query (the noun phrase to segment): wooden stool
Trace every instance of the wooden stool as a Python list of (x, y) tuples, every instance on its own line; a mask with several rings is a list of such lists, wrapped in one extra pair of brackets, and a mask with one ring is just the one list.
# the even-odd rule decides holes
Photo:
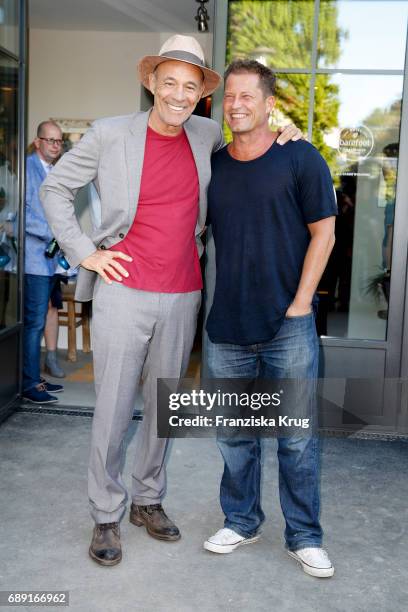
[[(76, 334), (76, 328), (82, 326), (82, 332), (83, 352), (88, 353), (91, 351), (90, 342), (89, 304), (89, 302), (76, 302), (74, 297), (76, 284), (68, 281), (68, 284), (61, 283), (63, 307), (66, 302), (67, 310), (58, 310), (59, 325), (68, 327), (68, 360), (74, 362), (77, 360)], [(76, 304), (81, 304), (81, 311), (76, 313)]]

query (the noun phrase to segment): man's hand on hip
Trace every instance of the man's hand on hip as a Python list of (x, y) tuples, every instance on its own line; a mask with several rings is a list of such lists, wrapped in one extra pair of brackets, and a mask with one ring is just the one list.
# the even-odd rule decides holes
[(109, 278), (108, 274), (114, 279), (118, 281), (122, 281), (122, 277), (127, 277), (130, 275), (116, 259), (121, 259), (128, 262), (133, 262), (132, 258), (124, 253), (119, 251), (99, 250), (99, 249), (87, 257), (81, 262), (81, 266), (89, 270), (97, 272), (104, 280), (108, 284), (112, 284), (113, 281)]

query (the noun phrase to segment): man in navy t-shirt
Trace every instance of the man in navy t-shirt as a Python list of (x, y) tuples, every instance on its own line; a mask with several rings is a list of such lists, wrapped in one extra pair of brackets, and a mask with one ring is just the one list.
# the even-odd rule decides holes
[[(210, 377), (315, 380), (317, 376), (318, 344), (313, 311), (316, 289), (334, 244), (334, 221), (337, 209), (331, 176), (326, 163), (316, 149), (306, 141), (290, 142), (284, 148), (275, 145), (277, 134), (270, 131), (268, 119), (275, 102), (274, 95), (275, 78), (271, 70), (253, 60), (237, 60), (228, 68), (225, 77), (224, 116), (233, 134), (233, 142), (212, 156), (212, 177), (208, 194), (209, 216), (216, 248), (216, 282), (213, 304), (207, 320), (208, 343), (207, 364)], [(335, 571), (322, 545), (322, 531), (319, 521), (319, 457), (317, 436), (292, 434), (278, 438), (279, 478), (280, 500), (286, 523), (285, 538), (289, 554), (297, 560), (308, 574), (319, 577), (331, 577)], [(242, 544), (256, 541), (264, 516), (260, 503), (261, 451), (259, 438), (219, 437), (218, 442), (225, 464), (221, 487), (221, 505), (225, 515), (224, 527), (206, 541), (204, 547), (212, 552), (229, 553)], [(304, 387), (295, 408), (300, 412), (315, 416), (314, 382)]]

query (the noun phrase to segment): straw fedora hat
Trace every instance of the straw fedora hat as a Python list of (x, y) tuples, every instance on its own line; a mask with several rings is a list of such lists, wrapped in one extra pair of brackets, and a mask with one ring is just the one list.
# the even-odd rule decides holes
[(192, 37), (177, 34), (169, 38), (162, 46), (157, 56), (145, 56), (138, 62), (138, 69), (139, 79), (146, 88), (150, 90), (149, 83), (149, 76), (159, 64), (169, 60), (175, 60), (194, 65), (199, 67), (203, 73), (204, 77), (204, 90), (202, 97), (211, 95), (221, 82), (222, 78), (218, 73), (210, 69), (205, 66), (204, 53), (199, 43)]

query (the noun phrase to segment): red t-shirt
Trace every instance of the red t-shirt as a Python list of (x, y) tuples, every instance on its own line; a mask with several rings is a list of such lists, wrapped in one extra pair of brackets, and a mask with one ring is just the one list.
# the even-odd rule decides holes
[(147, 132), (144, 159), (137, 212), (131, 228), (123, 240), (111, 247), (111, 250), (119, 250), (133, 257), (133, 262), (129, 263), (119, 260), (129, 273), (129, 278), (123, 278), (123, 284), (141, 290), (172, 293), (191, 292), (202, 288), (202, 280), (199, 259), (195, 239), (195, 230), (198, 214), (199, 184), (196, 166), (189, 143), (184, 130), (178, 135), (174, 137), (161, 135), (148, 127)]

